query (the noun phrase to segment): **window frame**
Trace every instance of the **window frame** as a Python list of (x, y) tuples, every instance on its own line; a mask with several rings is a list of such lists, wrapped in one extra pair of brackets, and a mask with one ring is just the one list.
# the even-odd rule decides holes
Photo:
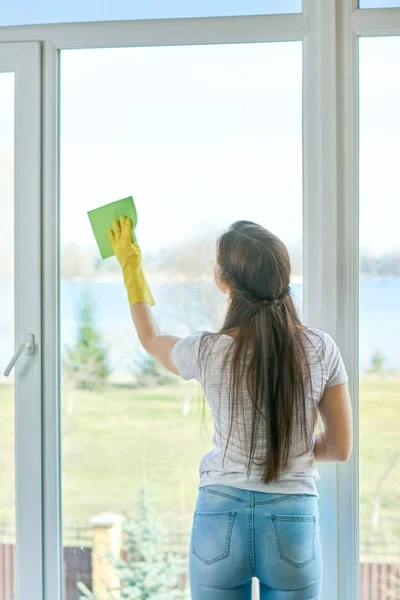
[(41, 314), (41, 243), (40, 236), (41, 178), (40, 167), (41, 155), (40, 122), (41, 118), (40, 89), (40, 44), (33, 42), (17, 44), (0, 43), (0, 73), (14, 73), (14, 285), (14, 341), (16, 350), (28, 333), (34, 335), (34, 353), (21, 370), (19, 360), (14, 368), (15, 426), (15, 506), (16, 528), (16, 589), (21, 598), (39, 597), (42, 592), (43, 555), (39, 550), (42, 545), (42, 443), (41, 402), (42, 382)]
[(62, 599), (60, 416), (59, 285), (58, 242), (58, 173), (59, 52), (65, 49), (181, 45), (303, 41), (303, 106), (304, 308), (305, 322), (328, 330), (338, 341), (349, 373), (355, 426), (355, 446), (352, 458), (347, 464), (325, 465), (321, 468), (321, 519), (326, 569), (323, 593), (324, 600), (352, 600), (359, 597), (358, 515), (358, 371), (358, 321), (359, 250), (358, 235), (358, 41), (360, 37), (400, 35), (400, 8), (382, 9), (358, 9), (356, 0), (303, 0), (303, 12), (299, 14), (70, 24), (0, 28), (0, 42), (19, 42), (35, 40), (42, 43), (42, 293), (43, 387), (42, 391), (43, 465), (43, 529), (44, 600)]

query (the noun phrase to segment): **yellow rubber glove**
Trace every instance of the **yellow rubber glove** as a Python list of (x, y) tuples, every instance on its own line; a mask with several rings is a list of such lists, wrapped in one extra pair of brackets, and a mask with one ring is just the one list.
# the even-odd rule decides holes
[(142, 302), (147, 302), (152, 306), (156, 305), (142, 269), (142, 258), (140, 249), (138, 245), (133, 243), (132, 230), (132, 220), (128, 217), (121, 217), (119, 222), (118, 220), (113, 221), (113, 229), (108, 231), (108, 236), (115, 254), (122, 268), (125, 286), (127, 290), (129, 302), (130, 306)]

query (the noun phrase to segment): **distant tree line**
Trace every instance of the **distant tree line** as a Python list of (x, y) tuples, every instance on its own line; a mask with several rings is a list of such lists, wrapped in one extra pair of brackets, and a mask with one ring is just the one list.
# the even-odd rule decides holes
[[(188, 280), (202, 276), (210, 276), (215, 257), (215, 236), (208, 235), (201, 238), (187, 241), (163, 250), (162, 255), (149, 255), (144, 257), (147, 269), (157, 273), (163, 273), (167, 271)], [(88, 280), (116, 275), (121, 271), (115, 258), (102, 260), (93, 249), (85, 248), (75, 244), (69, 244), (63, 247), (61, 254), (61, 277), (67, 280), (79, 278)], [(373, 254), (366, 250), (361, 250), (360, 257), (360, 273), (365, 276), (395, 276), (400, 277), (400, 247), (390, 252), (379, 254)], [(302, 242), (287, 247), (291, 257), (293, 276), (301, 276), (303, 271), (303, 261)]]
[(360, 270), (363, 275), (376, 276), (393, 276), (400, 277), (400, 248), (389, 252), (383, 253), (379, 255), (375, 255), (367, 251), (360, 251)]
[[(84, 290), (77, 305), (76, 336), (72, 345), (65, 345), (63, 353), (63, 375), (72, 388), (93, 391), (102, 391), (107, 384), (112, 368), (109, 353), (109, 346), (105, 341), (96, 320), (96, 305), (95, 300), (88, 291)], [(175, 322), (181, 322), (190, 332), (206, 329), (215, 331), (220, 328), (225, 307), (225, 303), (221, 294), (217, 292), (216, 286), (192, 279), (190, 285), (173, 285), (169, 291), (173, 312), (171, 316)], [(176, 381), (153, 357), (141, 352), (132, 363), (132, 386), (149, 388), (175, 384)], [(396, 372), (386, 368), (386, 356), (378, 348), (372, 355), (369, 367), (366, 372), (371, 375), (382, 377), (392, 375)]]
[(120, 272), (120, 267), (114, 257), (106, 260), (102, 260), (98, 253), (94, 249), (81, 246), (77, 244), (67, 244), (62, 248), (61, 255), (61, 277), (66, 280), (77, 279), (93, 279), (111, 274), (116, 274)]

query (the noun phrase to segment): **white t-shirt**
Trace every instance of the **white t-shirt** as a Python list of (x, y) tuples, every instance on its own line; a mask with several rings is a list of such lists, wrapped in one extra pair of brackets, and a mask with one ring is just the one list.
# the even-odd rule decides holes
[[(314, 434), (309, 445), (294, 431), (289, 467), (280, 477), (277, 482), (266, 484), (262, 481), (262, 468), (253, 465), (248, 476), (248, 462), (249, 450), (246, 441), (249, 437), (252, 420), (252, 404), (247, 392), (243, 390), (243, 409), (236, 418), (236, 423), (226, 450), (230, 422), (228, 388), (230, 374), (228, 369), (223, 370), (223, 362), (226, 351), (230, 344), (235, 344), (234, 338), (223, 335), (211, 344), (207, 359), (200, 363), (203, 352), (199, 357), (199, 350), (202, 334), (179, 339), (173, 350), (173, 360), (181, 377), (186, 380), (195, 379), (201, 384), (207, 401), (212, 411), (214, 424), (214, 448), (203, 457), (200, 466), (200, 487), (208, 485), (223, 485), (270, 493), (318, 495), (315, 483), (319, 477), (313, 459)], [(345, 367), (337, 345), (329, 334), (321, 330), (306, 328), (307, 347), (312, 385), (307, 398), (307, 411), (310, 432), (314, 430), (316, 410), (326, 387), (346, 383), (348, 379)], [(265, 433), (260, 432), (256, 447), (255, 462), (265, 459)]]

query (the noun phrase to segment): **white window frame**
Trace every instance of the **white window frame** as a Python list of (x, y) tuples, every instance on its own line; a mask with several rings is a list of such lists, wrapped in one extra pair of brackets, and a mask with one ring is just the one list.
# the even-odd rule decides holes
[(40, 550), (42, 546), (42, 487), (41, 404), (42, 363), (41, 348), (41, 241), (40, 237), (41, 193), (40, 169), (41, 161), (41, 109), (40, 76), (41, 63), (39, 43), (0, 43), (0, 73), (7, 72), (14, 73), (14, 250), (14, 336), (15, 350), (24, 340), (27, 333), (34, 335), (34, 353), (30, 358), (22, 356), (14, 366), (15, 416), (16, 540), (16, 589), (20, 598), (41, 598), (43, 593), (42, 580), (43, 556)]
[[(325, 561), (323, 600), (354, 600), (359, 597), (358, 528), (358, 276), (358, 38), (364, 36), (400, 35), (400, 9), (358, 9), (356, 0), (303, 0), (303, 14), (70, 24), (0, 28), (0, 42), (19, 42), (36, 40), (42, 43), (42, 115), (42, 215), (43, 237), (42, 283), (43, 297), (42, 350), (43, 372), (43, 522), (44, 600), (61, 600), (62, 588), (61, 558), (60, 451), (59, 297), (58, 245), (58, 77), (59, 51), (66, 49), (293, 41), (303, 41), (304, 247), (305, 279), (305, 320), (332, 333), (339, 343), (349, 372), (355, 424), (355, 451), (350, 461), (343, 465), (324, 466), (321, 470), (321, 519)], [(22, 595), (17, 600), (28, 600), (28, 596)]]

